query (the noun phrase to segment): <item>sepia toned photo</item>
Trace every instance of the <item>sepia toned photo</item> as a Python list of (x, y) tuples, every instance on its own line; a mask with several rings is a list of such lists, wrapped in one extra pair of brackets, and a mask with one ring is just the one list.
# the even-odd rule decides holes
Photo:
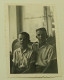
[(9, 30), (8, 33), (9, 31), (8, 35), (8, 39), (6, 40), (10, 40), (7, 42), (9, 42), (7, 46), (8, 46), (8, 50), (9, 50), (7, 54), (8, 58), (7, 57), (8, 65), (8, 70), (9, 74), (13, 76), (14, 77), (41, 77), (45, 75), (46, 76), (58, 75), (59, 73), (59, 66), (60, 62), (58, 61), (59, 55), (61, 53), (57, 53), (59, 52), (57, 49), (57, 39), (56, 32), (57, 26), (55, 20), (56, 22), (55, 13), (55, 6), (45, 5), (36, 4), (38, 5), (32, 4), (34, 5), (9, 5), (7, 6), (8, 12), (7, 14), (8, 18), (8, 23), (7, 21), (8, 25), (6, 26), (8, 26), (7, 30)]

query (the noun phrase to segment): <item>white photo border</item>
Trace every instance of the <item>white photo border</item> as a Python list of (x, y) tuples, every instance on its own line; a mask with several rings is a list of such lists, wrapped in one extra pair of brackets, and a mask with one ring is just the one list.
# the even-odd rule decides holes
[[(50, 4), (36, 3), (32, 4), (34, 3), (8, 3), (6, 4), (5, 5), (5, 32), (6, 46), (6, 59), (7, 67), (7, 71), (8, 77), (18, 78), (16, 77), (20, 78), (19, 77), (27, 78), (26, 77), (30, 78), (28, 77), (33, 78), (37, 78), (44, 77), (48, 78), (53, 77), (58, 77), (62, 76), (61, 72), (62, 74), (61, 64), (61, 60), (60, 53), (61, 55), (60, 50), (59, 37), (58, 27), (57, 18), (56, 9), (56, 5), (54, 4)], [(50, 6), (54, 6), (55, 10), (54, 8), (54, 16), (55, 24), (55, 28), (56, 42), (56, 49), (58, 54), (57, 55), (58, 71), (58, 73), (51, 73), (45, 74), (47, 73), (33, 74), (10, 74), (10, 61), (9, 48), (9, 17), (8, 10), (8, 6), (10, 6), (11, 5), (21, 6), (30, 5), (37, 5)]]

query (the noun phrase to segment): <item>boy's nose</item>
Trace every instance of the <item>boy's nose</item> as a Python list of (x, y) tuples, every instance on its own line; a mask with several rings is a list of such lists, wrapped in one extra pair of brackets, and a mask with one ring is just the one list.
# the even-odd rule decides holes
[(42, 38), (42, 35), (40, 35), (40, 38)]
[(21, 39), (20, 37), (20, 41), (23, 41), (22, 37)]
[(20, 40), (23, 41), (23, 39)]

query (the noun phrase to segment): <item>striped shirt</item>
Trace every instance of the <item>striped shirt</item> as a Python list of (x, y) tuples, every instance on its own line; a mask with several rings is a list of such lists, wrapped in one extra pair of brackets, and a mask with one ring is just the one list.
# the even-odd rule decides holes
[(13, 55), (13, 63), (14, 61), (15, 65), (19, 66), (17, 67), (20, 68), (24, 67), (28, 68), (30, 61), (30, 60), (33, 50), (28, 48), (29, 49), (26, 49), (22, 52), (20, 48), (16, 48), (18, 49), (14, 50)]

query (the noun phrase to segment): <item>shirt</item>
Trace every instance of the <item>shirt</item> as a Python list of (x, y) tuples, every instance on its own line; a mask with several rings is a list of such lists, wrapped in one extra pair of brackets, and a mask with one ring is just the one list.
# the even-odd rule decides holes
[(31, 56), (33, 51), (31, 50), (33, 49), (29, 49), (29, 48), (24, 50), (22, 53), (20, 46), (19, 49), (18, 47), (15, 51), (14, 49), (13, 56), (13, 63), (14, 61), (15, 65), (19, 66), (17, 67), (20, 68), (24, 67), (28, 68), (30, 61)]
[(33, 46), (34, 50), (37, 52), (37, 56), (36, 65), (45, 66), (49, 65), (48, 64), (52, 59), (53, 51), (53, 47), (50, 45), (46, 43), (46, 44), (39, 48), (39, 43), (35, 43)]

